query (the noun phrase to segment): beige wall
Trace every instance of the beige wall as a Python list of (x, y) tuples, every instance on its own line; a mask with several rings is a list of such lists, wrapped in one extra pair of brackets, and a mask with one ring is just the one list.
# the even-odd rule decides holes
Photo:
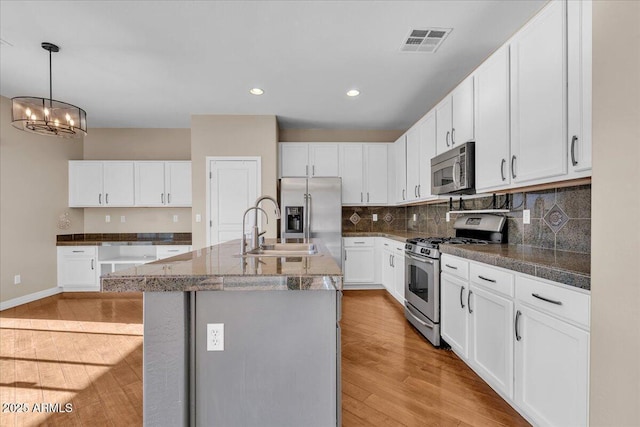
[(343, 130), (321, 129), (280, 129), (279, 142), (393, 142), (399, 138), (405, 131), (401, 130)]
[[(83, 139), (73, 140), (37, 135), (18, 130), (11, 126), (11, 100), (1, 96), (0, 115), (0, 301), (5, 301), (57, 286), (57, 258), (55, 241), (57, 234), (78, 233), (83, 231), (83, 209), (68, 209), (68, 160), (83, 159)], [(69, 212), (71, 227), (65, 230), (57, 229), (59, 215)], [(21, 274), (22, 284), (14, 286), (13, 279), (16, 274)]]
[[(191, 156), (191, 129), (161, 129), (91, 128), (84, 140), (84, 160), (189, 160)], [(123, 233), (146, 232), (191, 232), (191, 208), (85, 208), (84, 213), (84, 233)], [(105, 215), (111, 215), (111, 223), (105, 222)], [(173, 215), (178, 215), (178, 222), (173, 223)], [(125, 216), (125, 223), (120, 222), (120, 216)]]
[(637, 224), (640, 214), (640, 1), (594, 1), (593, 15), (593, 143), (592, 220), (592, 284), (591, 369), (590, 426), (640, 426), (640, 232)]
[[(278, 132), (276, 116), (199, 115), (193, 115), (191, 122), (191, 152), (192, 158), (193, 218), (198, 214), (202, 215), (202, 222), (198, 223), (194, 220), (192, 224), (193, 240), (194, 249), (206, 246), (206, 197), (207, 171), (206, 156), (261, 156), (261, 176), (262, 194), (276, 197), (277, 166), (277, 144)], [(263, 219), (263, 225), (267, 231), (267, 237), (276, 237), (276, 222), (271, 220), (266, 226)]]

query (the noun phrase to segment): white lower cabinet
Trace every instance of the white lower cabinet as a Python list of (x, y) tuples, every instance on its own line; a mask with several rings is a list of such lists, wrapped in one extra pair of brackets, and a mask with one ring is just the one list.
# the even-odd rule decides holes
[(97, 246), (70, 246), (66, 247), (57, 247), (57, 278), (58, 286), (63, 288), (66, 291), (80, 291), (99, 290), (97, 256)]
[(404, 305), (405, 266), (404, 249), (404, 244), (387, 238), (380, 238), (382, 248), (381, 253), (381, 266), (382, 271), (381, 278), (382, 284), (387, 291), (403, 305)]
[[(441, 281), (441, 319), (442, 337), (471, 368), (526, 418), (535, 425), (554, 426), (588, 426), (589, 317), (590, 295), (566, 286), (527, 275), (448, 255), (443, 255)], [(468, 265), (468, 277), (464, 274)]]
[(343, 273), (344, 277), (343, 280), (345, 285), (361, 285), (374, 284), (375, 280), (374, 257), (374, 238), (370, 237), (364, 237), (360, 238), (343, 238)]

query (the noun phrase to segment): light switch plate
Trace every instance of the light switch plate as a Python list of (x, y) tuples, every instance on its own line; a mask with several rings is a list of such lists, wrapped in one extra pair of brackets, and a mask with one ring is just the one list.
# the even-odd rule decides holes
[(196, 223), (200, 223), (202, 219), (201, 216), (201, 214), (196, 214), (195, 217), (195, 221)]
[(174, 223), (178, 222), (179, 217), (177, 216), (179, 215), (173, 215), (173, 221)]
[(446, 222), (450, 222), (450, 212), (446, 212)]
[(414, 213), (412, 217), (413, 222), (416, 222), (417, 220), (417, 214)]
[(121, 223), (125, 223), (126, 221), (126, 219), (124, 215), (120, 216), (120, 221)]
[(224, 351), (224, 323), (215, 323), (213, 324), (207, 324), (207, 351)]
[(372, 214), (372, 221), (376, 222), (377, 220), (378, 222), (378, 214), (374, 214), (376, 213)]
[(111, 218), (110, 215), (105, 215), (105, 221), (106, 223), (110, 223), (111, 222)]
[(524, 209), (523, 212), (523, 224), (531, 224), (530, 211), (529, 209)]
[(19, 275), (14, 275), (14, 284), (16, 285), (21, 284), (21, 275), (17, 274)]

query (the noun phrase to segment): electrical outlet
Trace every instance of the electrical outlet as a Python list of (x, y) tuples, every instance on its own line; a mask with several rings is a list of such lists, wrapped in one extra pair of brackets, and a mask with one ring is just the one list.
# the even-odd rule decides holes
[(124, 215), (120, 216), (120, 221), (121, 223), (125, 223), (126, 221), (126, 219)]
[(173, 222), (176, 223), (177, 223), (179, 218), (178, 215), (173, 215)]
[(16, 285), (21, 284), (21, 275), (17, 274), (19, 275), (14, 275), (14, 284)]
[(524, 209), (523, 212), (523, 224), (530, 224), (531, 220), (530, 214), (530, 210), (528, 209)]
[(196, 223), (200, 223), (202, 219), (201, 216), (201, 214), (196, 214), (195, 217), (195, 221)]
[(374, 214), (376, 213), (372, 214), (372, 221), (374, 222), (378, 221), (378, 214)]
[(110, 215), (105, 215), (105, 221), (106, 223), (110, 223), (111, 222), (111, 218)]
[(413, 222), (416, 222), (417, 220), (417, 214), (414, 213), (412, 217)]
[(224, 323), (216, 323), (214, 324), (207, 324), (207, 351), (224, 351)]
[(446, 222), (450, 222), (450, 212), (446, 212)]

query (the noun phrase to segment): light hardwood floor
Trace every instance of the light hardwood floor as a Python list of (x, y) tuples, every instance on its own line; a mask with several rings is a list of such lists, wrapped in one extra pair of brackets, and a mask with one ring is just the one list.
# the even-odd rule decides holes
[[(0, 401), (4, 403), (28, 403), (30, 413), (0, 412), (0, 425), (133, 426), (142, 424), (142, 297), (138, 294), (92, 294), (59, 295), (0, 312)], [(433, 349), (404, 319), (401, 306), (384, 291), (346, 291), (343, 300), (342, 337), (343, 426), (499, 426), (529, 425), (450, 351)], [(72, 403), (74, 411), (67, 413), (31, 412), (34, 403)]]

